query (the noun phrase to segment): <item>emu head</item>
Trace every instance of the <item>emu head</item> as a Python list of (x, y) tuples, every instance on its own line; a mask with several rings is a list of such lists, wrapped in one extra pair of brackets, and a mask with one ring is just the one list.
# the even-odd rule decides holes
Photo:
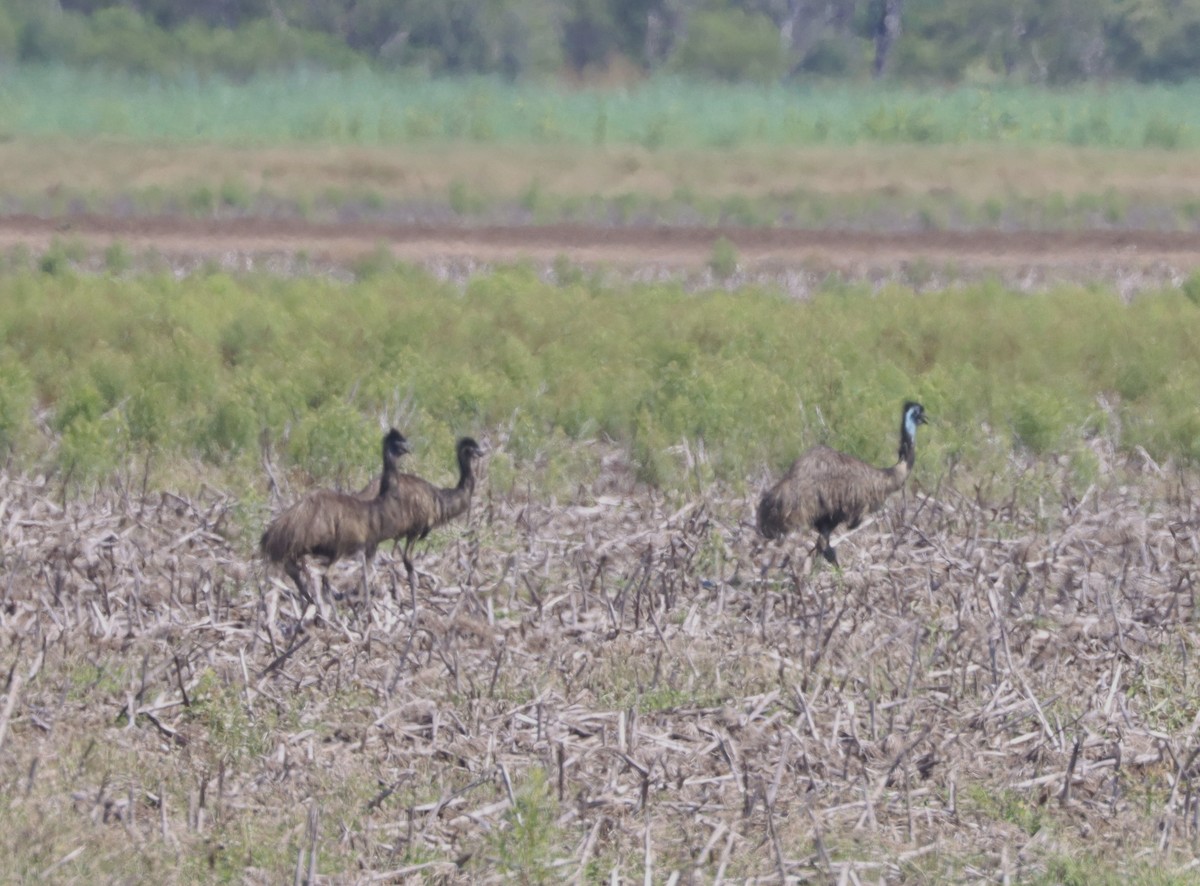
[(408, 442), (401, 432), (392, 427), (383, 439), (383, 449), (385, 457), (394, 462), (404, 455), (411, 452)]
[(457, 444), (457, 456), (460, 464), (466, 464), (473, 460), (480, 458), (486, 453), (473, 438), (467, 437), (462, 437)]
[(908, 470), (912, 469), (915, 459), (915, 437), (918, 424), (927, 424), (924, 407), (915, 401), (906, 401), (903, 407), (899, 451), (898, 455), (901, 462), (907, 465)]
[(903, 411), (903, 428), (908, 438), (911, 439), (915, 438), (916, 429), (919, 424), (927, 424), (927, 420), (924, 408), (921, 404), (913, 401), (908, 401), (904, 404)]

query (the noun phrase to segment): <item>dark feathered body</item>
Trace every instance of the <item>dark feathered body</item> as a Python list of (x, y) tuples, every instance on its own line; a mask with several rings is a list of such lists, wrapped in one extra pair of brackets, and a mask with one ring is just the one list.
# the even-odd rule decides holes
[(286, 559), (309, 555), (332, 562), (364, 550), (371, 557), (378, 543), (391, 537), (390, 514), (382, 499), (364, 501), (353, 495), (322, 489), (311, 492), (280, 514), (262, 535), (261, 550), (271, 562), (282, 562)]
[(825, 557), (836, 564), (836, 555), (829, 543), (829, 535), (838, 526), (857, 527), (866, 515), (880, 508), (888, 496), (901, 488), (912, 468), (915, 457), (915, 427), (926, 421), (921, 404), (907, 402), (902, 413), (899, 458), (896, 464), (887, 468), (877, 468), (847, 454), (822, 446), (808, 450), (793, 462), (781, 480), (763, 495), (758, 508), (758, 529), (767, 539), (777, 539), (796, 529), (811, 528), (820, 533)]
[(844, 523), (849, 529), (858, 526), (865, 515), (880, 508), (888, 496), (902, 486), (908, 474), (908, 465), (903, 462), (886, 469), (879, 469), (851, 456), (822, 445), (809, 450), (794, 461), (782, 479), (762, 497), (759, 508), (759, 529), (766, 538), (781, 538), (790, 531), (805, 526), (822, 531), (827, 525), (829, 530)]
[[(475, 483), (473, 462), (482, 455), (482, 450), (472, 438), (464, 437), (456, 444), (456, 454), (459, 470), (459, 479), (456, 486), (445, 488), (437, 487), (420, 477), (410, 474), (398, 474), (392, 481), (394, 487), (387, 506), (393, 532), (388, 537), (404, 541), (403, 559), (411, 583), (414, 577), (414, 571), (410, 555), (411, 545), (427, 536), (431, 529), (446, 523), (465, 512), (469, 506)], [(381, 478), (366, 486), (359, 494), (360, 500), (369, 500), (379, 495)]]
[(304, 597), (310, 596), (303, 582), (302, 562), (305, 556), (313, 556), (331, 565), (339, 559), (362, 552), (372, 560), (379, 542), (394, 537), (396, 524), (395, 491), (399, 476), (398, 463), (401, 456), (409, 451), (407, 441), (394, 428), (383, 439), (383, 470), (375, 482), (376, 494), (366, 499), (350, 494), (324, 489), (311, 492), (280, 514), (268, 527), (261, 538), (260, 549), (269, 562), (281, 563)]

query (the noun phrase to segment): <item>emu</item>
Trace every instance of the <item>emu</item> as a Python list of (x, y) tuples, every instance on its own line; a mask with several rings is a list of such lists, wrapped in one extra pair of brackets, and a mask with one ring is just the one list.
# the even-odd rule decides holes
[[(411, 549), (414, 543), (424, 539), (432, 529), (449, 521), (466, 511), (469, 506), (475, 483), (473, 462), (482, 457), (485, 452), (473, 438), (463, 437), (456, 442), (456, 455), (459, 471), (459, 480), (455, 487), (439, 488), (420, 477), (410, 474), (398, 474), (393, 481), (392, 499), (389, 503), (393, 518), (391, 534), (387, 537), (394, 538), (398, 547), (401, 538), (405, 541), (402, 556), (411, 591), (415, 598), (415, 571), (411, 556)], [(381, 477), (378, 481), (374, 481), (357, 494), (362, 501), (379, 495), (381, 485), (387, 478)]]
[(262, 535), (260, 546), (263, 555), (269, 562), (280, 563), (306, 602), (314, 602), (304, 580), (303, 559), (307, 554), (326, 562), (326, 575), (322, 577), (322, 585), (328, 587), (327, 571), (337, 560), (364, 551), (367, 562), (372, 562), (378, 543), (395, 536), (395, 499), (399, 459), (410, 450), (407, 439), (393, 427), (382, 439), (382, 472), (375, 484), (376, 494), (366, 499), (350, 494), (322, 488), (309, 493), (277, 516)]
[(780, 481), (762, 496), (758, 509), (758, 530), (766, 539), (778, 539), (795, 529), (810, 527), (819, 533), (818, 549), (829, 563), (838, 566), (836, 551), (830, 542), (830, 535), (837, 526), (844, 524), (850, 529), (857, 527), (865, 515), (880, 508), (889, 495), (902, 487), (914, 463), (917, 425), (927, 423), (923, 405), (907, 400), (902, 409), (898, 462), (889, 468), (876, 468), (854, 457), (824, 446), (814, 447), (796, 458)]

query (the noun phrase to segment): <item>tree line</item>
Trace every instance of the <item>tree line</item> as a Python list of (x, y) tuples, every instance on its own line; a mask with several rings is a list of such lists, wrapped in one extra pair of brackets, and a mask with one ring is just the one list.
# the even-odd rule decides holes
[(566, 76), (585, 80), (667, 73), (735, 81), (775, 82), (800, 77), (867, 78), (949, 83), (1011, 80), (1055, 85), (1108, 79), (1181, 80), (1200, 74), (1200, 0), (12, 0), (0, 8), (0, 60), (9, 63), (58, 63), (116, 68), (161, 75), (214, 71), (236, 76), (295, 66), (342, 68), (361, 64), (421, 70), (434, 75), (496, 74), (511, 78)]

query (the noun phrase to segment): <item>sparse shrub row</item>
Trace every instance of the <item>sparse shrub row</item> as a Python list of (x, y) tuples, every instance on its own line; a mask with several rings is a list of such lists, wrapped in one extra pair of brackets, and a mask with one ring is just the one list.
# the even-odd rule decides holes
[(237, 218), (258, 215), (333, 221), (351, 214), (358, 219), (392, 219), (417, 212), (500, 223), (518, 220), (544, 224), (564, 222), (633, 224), (646, 223), (728, 225), (750, 227), (793, 226), (936, 230), (995, 229), (1070, 230), (1128, 226), (1143, 229), (1192, 230), (1200, 226), (1200, 200), (1186, 191), (1167, 197), (1132, 196), (1111, 188), (1072, 195), (1053, 193), (1038, 197), (1011, 195), (974, 200), (956, 192), (836, 194), (804, 189), (752, 196), (742, 194), (715, 196), (680, 186), (668, 198), (630, 192), (616, 195), (549, 195), (534, 177), (517, 193), (486, 193), (458, 178), (451, 182), (441, 203), (428, 199), (389, 199), (376, 191), (328, 189), (316, 194), (278, 191), (231, 179), (175, 189), (153, 188), (104, 194), (61, 188), (53, 192), (9, 197), (8, 210), (54, 215), (83, 211), (105, 213)]
[(462, 291), (409, 268), (382, 265), (355, 285), (314, 278), (140, 275), (111, 278), (28, 272), (9, 275), (0, 291), (0, 444), (22, 464), (49, 464), (80, 479), (99, 478), (131, 459), (151, 455), (156, 471), (186, 463), (257, 478), (261, 434), (268, 432), (282, 460), (320, 477), (339, 477), (375, 449), (381, 413), (402, 421), (422, 460), (441, 468), (456, 433), (498, 430), (508, 442), (493, 464), (493, 481), (515, 482), (517, 466), (541, 460), (564, 483), (586, 470), (566, 442), (604, 437), (628, 446), (646, 481), (667, 485), (685, 481), (676, 444), (704, 445), (703, 477), (743, 480), (821, 440), (881, 462), (889, 460), (896, 403), (910, 395), (924, 402), (935, 422), (922, 440), (922, 467), (934, 475), (957, 463), (971, 470), (1000, 469), (1014, 452), (1071, 457), (1085, 480), (1093, 465), (1086, 441), (1100, 435), (1127, 449), (1142, 446), (1155, 458), (1200, 459), (1200, 417), (1193, 400), (1200, 383), (1200, 309), (1189, 289), (1144, 295), (1127, 307), (1110, 293), (1069, 286), (1043, 296), (1019, 295), (990, 283), (919, 295), (903, 288), (832, 287), (805, 304), (759, 289), (691, 295), (674, 285), (606, 285), (590, 274), (559, 274), (562, 285), (543, 282), (528, 268), (512, 267), (478, 277)]
[(435, 79), (367, 70), (265, 72), (240, 83), (219, 76), (164, 79), (118, 73), (82, 72), (58, 66), (20, 66), (6, 72), (0, 100), (5, 135), (109, 136), (191, 142), (393, 144), (469, 141), (480, 143), (638, 145), (648, 148), (736, 148), (744, 146), (879, 143), (954, 144), (963, 142), (1082, 145), (1104, 147), (1178, 149), (1200, 145), (1194, 114), (1195, 84), (1119, 86), (1052, 91), (1020, 86), (947, 88), (931, 96), (929, 90), (872, 84), (769, 85), (719, 84), (662, 77), (621, 92), (569, 91), (538, 83), (513, 84), (489, 78)]

